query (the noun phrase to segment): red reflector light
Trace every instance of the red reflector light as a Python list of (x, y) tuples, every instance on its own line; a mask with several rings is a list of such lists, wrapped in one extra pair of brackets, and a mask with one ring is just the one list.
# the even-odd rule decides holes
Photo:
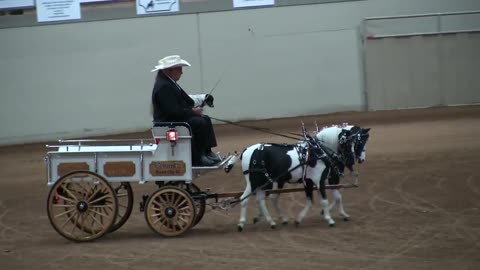
[(167, 130), (166, 137), (168, 141), (176, 141), (178, 139), (178, 135), (176, 130), (169, 130), (168, 132)]

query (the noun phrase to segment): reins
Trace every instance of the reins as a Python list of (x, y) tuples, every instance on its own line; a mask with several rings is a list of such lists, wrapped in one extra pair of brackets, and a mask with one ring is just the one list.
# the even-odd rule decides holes
[[(288, 133), (299, 137), (294, 137), (287, 135), (271, 131), (270, 129), (256, 127), (240, 124), (230, 121), (209, 116), (212, 119), (226, 123), (236, 126), (258, 131), (287, 138), (292, 139), (299, 141), (303, 141), (307, 143), (307, 154), (311, 148), (316, 148), (322, 150), (322, 155), (317, 155), (311, 161), (308, 157), (300, 161), (299, 164), (283, 173), (272, 179), (268, 173), (266, 167), (259, 169), (247, 170), (242, 173), (245, 175), (251, 173), (251, 172), (264, 173), (268, 181), (261, 186), (256, 189), (263, 189), (269, 185), (275, 183), (279, 179), (285, 175), (301, 167), (306, 165), (308, 162), (321, 160), (323, 158), (327, 158), (333, 168), (338, 175), (341, 175), (335, 161), (332, 159), (337, 159), (335, 151), (330, 151), (334, 154), (331, 158), (325, 149), (330, 149), (326, 146), (318, 142), (306, 133), (306, 130), (302, 122), (303, 134)], [(231, 207), (235, 206), (256, 193), (257, 192), (252, 190), (250, 193), (245, 196), (245, 197), (226, 202)], [(304, 181), (306, 171), (306, 167), (302, 177)], [(318, 132), (318, 125), (317, 130)]]
[(233, 125), (241, 127), (258, 131), (287, 138), (297, 140), (301, 140), (303, 139), (300, 134), (290, 133), (293, 135), (295, 135), (299, 137), (294, 137), (287, 135), (271, 131), (271, 130), (266, 128), (262, 128), (251, 126), (240, 124), (230, 121), (217, 118), (213, 117), (210, 116), (210, 118), (215, 120), (227, 123)]

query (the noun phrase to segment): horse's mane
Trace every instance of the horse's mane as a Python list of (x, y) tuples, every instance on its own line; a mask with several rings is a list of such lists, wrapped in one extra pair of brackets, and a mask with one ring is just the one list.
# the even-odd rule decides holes
[(344, 122), (346, 123), (337, 124), (333, 124), (329, 126), (325, 126), (320, 130), (319, 131), (323, 130), (324, 129), (334, 127), (338, 128), (342, 128), (342, 129), (347, 127), (352, 125), (349, 125), (351, 124)]

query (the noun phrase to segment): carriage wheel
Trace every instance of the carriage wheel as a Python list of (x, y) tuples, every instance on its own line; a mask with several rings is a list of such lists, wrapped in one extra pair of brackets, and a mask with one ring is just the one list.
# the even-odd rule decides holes
[[(133, 191), (130, 184), (127, 182), (118, 182), (116, 183), (110, 183), (110, 184), (115, 192), (117, 199), (118, 210), (116, 219), (114, 224), (110, 227), (109, 233), (113, 232), (119, 229), (128, 219), (133, 209)], [(81, 196), (84, 190), (75, 185), (68, 183), (66, 187), (75, 194), (79, 194)], [(77, 227), (80, 228), (83, 226), (83, 230), (87, 232), (94, 233), (99, 230), (96, 228), (91, 228), (88, 224), (84, 224), (76, 223)], [(71, 217), (74, 213), (69, 212), (67, 217)], [(99, 209), (99, 211), (103, 213), (105, 209)], [(65, 207), (65, 211), (69, 210), (68, 207)]]
[(125, 224), (131, 214), (133, 207), (134, 198), (133, 197), (133, 191), (130, 183), (126, 182), (122, 182), (120, 183), (111, 183), (112, 187), (115, 191), (118, 203), (118, 211), (115, 223), (112, 226), (109, 231), (110, 233), (115, 231)]
[(99, 238), (109, 231), (114, 222), (117, 215), (117, 200), (115, 192), (106, 180), (102, 177), (94, 173), (86, 171), (77, 171), (68, 174), (60, 178), (50, 190), (47, 203), (47, 211), (50, 222), (56, 231), (64, 237), (70, 240), (79, 242), (92, 241)]
[[(196, 217), (192, 227), (196, 225), (200, 222), (204, 215), (206, 207), (206, 202), (205, 198), (194, 198), (194, 202), (196, 210)], [(201, 192), (200, 188), (196, 185), (194, 183), (190, 183), (190, 190), (187, 190), (187, 186), (188, 185), (183, 182), (170, 182), (171, 184), (188, 191), (192, 193), (194, 193)]]
[(181, 235), (190, 228), (195, 220), (195, 208), (193, 200), (189, 193), (182, 189), (172, 186), (164, 186), (153, 193), (149, 198), (146, 205), (145, 213), (145, 217), (149, 227), (160, 235), (169, 237)]

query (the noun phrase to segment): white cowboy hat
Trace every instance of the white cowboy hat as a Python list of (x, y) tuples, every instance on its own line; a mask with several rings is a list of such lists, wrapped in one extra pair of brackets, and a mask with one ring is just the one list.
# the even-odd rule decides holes
[(192, 65), (185, 60), (184, 60), (178, 55), (171, 55), (163, 58), (158, 61), (158, 65), (156, 65), (154, 69), (150, 72), (154, 72), (158, 70), (162, 70), (175, 67), (187, 66), (191, 66)]

